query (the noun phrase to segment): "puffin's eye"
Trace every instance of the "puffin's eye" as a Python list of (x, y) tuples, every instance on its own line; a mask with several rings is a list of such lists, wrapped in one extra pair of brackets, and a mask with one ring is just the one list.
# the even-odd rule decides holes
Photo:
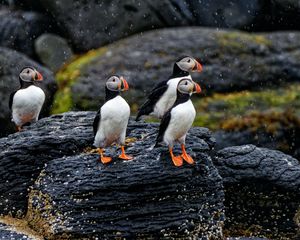
[(185, 85), (188, 85), (188, 82), (186, 80)]
[(187, 62), (190, 63), (191, 60), (189, 58)]
[(115, 82), (115, 79), (111, 80), (114, 82)]
[(27, 71), (28, 75), (30, 72), (28, 69)]

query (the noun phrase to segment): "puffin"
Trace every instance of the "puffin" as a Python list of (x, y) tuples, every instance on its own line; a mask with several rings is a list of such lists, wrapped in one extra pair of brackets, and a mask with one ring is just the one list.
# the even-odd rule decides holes
[[(166, 112), (161, 121), (155, 147), (159, 146), (162, 142), (166, 144), (169, 148), (170, 155), (174, 165), (178, 167), (183, 165), (183, 159), (189, 164), (194, 164), (193, 158), (186, 152), (185, 145), (186, 134), (191, 127), (196, 116), (196, 112), (193, 104), (190, 98), (191, 98), (192, 93), (200, 93), (201, 89), (200, 85), (196, 83), (189, 78), (184, 78), (179, 81), (177, 87), (176, 96), (176, 100), (171, 109)], [(182, 152), (181, 156), (175, 156), (173, 153), (173, 147), (176, 142), (180, 142)]]
[(20, 84), (20, 88), (10, 94), (9, 103), (9, 107), (12, 113), (12, 122), (14, 122), (18, 131), (21, 131), (23, 126), (37, 121), (41, 110), (45, 100), (45, 93), (40, 87), (36, 86), (36, 82), (39, 82), (43, 80), (43, 76), (33, 67), (29, 66), (24, 68), (20, 71), (19, 78)]
[(187, 78), (191, 79), (191, 76), (189, 72), (202, 72), (202, 65), (198, 61), (193, 58), (189, 56), (183, 56), (178, 59), (174, 64), (173, 68), (173, 72), (169, 79), (158, 83), (151, 91), (147, 98), (146, 102), (140, 108), (136, 117), (136, 122), (144, 115), (150, 115), (155, 117), (161, 119), (167, 111), (171, 108), (174, 103), (176, 99), (176, 89), (179, 81), (183, 78)]
[(94, 137), (94, 145), (97, 149), (100, 156), (100, 161), (104, 164), (111, 162), (112, 158), (104, 155), (104, 149), (114, 143), (120, 144), (121, 148), (121, 153), (118, 157), (124, 160), (129, 160), (133, 159), (133, 157), (126, 155), (124, 150), (126, 131), (129, 119), (130, 113), (130, 108), (128, 104), (125, 99), (120, 96), (120, 92), (129, 90), (129, 86), (126, 80), (121, 76), (115, 75), (111, 75), (107, 80), (105, 86), (105, 102), (102, 106), (98, 111), (94, 119), (93, 125)]

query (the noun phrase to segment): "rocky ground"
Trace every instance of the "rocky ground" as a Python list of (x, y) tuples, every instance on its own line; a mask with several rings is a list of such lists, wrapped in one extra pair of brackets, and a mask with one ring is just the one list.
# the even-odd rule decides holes
[[(80, 239), (93, 236), (122, 237), (131, 238), (179, 236), (184, 237), (198, 236), (203, 238), (212, 237), (219, 239), (226, 236), (255, 236), (286, 239), (298, 236), (299, 212), (300, 165), (297, 160), (280, 152), (256, 147), (252, 145), (226, 148), (217, 152), (213, 150), (215, 142), (207, 128), (193, 128), (188, 136), (187, 149), (196, 160), (196, 166), (185, 166), (176, 169), (172, 164), (165, 147), (153, 148), (158, 124), (130, 122), (128, 130), (127, 152), (136, 158), (129, 162), (114, 158), (112, 164), (104, 166), (98, 161), (99, 157), (91, 148), (93, 138), (91, 125), (95, 112), (71, 112), (43, 119), (19, 133), (14, 134), (0, 140), (0, 167), (2, 184), (0, 190), (0, 211), (3, 216), (11, 215), (22, 219), (35, 234), (50, 239)], [(106, 153), (115, 157), (119, 151), (114, 148), (109, 148)]]

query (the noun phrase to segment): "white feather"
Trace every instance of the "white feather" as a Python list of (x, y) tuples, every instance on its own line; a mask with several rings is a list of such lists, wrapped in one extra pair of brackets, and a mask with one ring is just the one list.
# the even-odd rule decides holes
[(13, 98), (12, 109), (12, 119), (14, 123), (18, 126), (21, 126), (25, 124), (25, 123), (37, 121), (41, 110), (45, 100), (45, 94), (43, 90), (36, 86), (32, 85), (28, 87), (27, 88), (18, 90), (15, 94)]
[(121, 144), (125, 143), (126, 130), (130, 114), (130, 108), (128, 104), (121, 96), (118, 96), (108, 101), (102, 106), (100, 111), (101, 113), (101, 118), (99, 122), (98, 129), (95, 138), (94, 142), (94, 146), (99, 147), (105, 147), (110, 145), (115, 142)]
[(191, 78), (190, 74), (189, 76), (181, 77), (170, 79), (167, 83), (168, 87), (166, 91), (161, 97), (156, 104), (153, 111), (150, 115), (152, 115), (156, 117), (161, 119), (168, 110), (172, 107), (176, 100), (177, 86), (180, 80), (184, 78), (192, 79)]
[(164, 134), (163, 140), (168, 146), (172, 147), (177, 140), (180, 144), (185, 144), (185, 141), (186, 135), (188, 131), (191, 127), (195, 118), (196, 114), (196, 112), (191, 100), (188, 100), (188, 101), (178, 105), (172, 109), (170, 113), (171, 115), (170, 121), (168, 126)]

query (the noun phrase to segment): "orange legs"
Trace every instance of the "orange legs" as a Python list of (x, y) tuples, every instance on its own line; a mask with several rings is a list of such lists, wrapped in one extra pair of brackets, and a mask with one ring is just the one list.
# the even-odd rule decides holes
[(120, 156), (119, 154), (119, 158), (125, 160), (131, 160), (134, 158), (131, 156), (129, 156), (125, 154), (124, 146), (121, 146), (121, 150), (122, 152)]
[(16, 126), (16, 130), (19, 132), (23, 129), (19, 126)]
[(182, 166), (183, 162), (182, 158), (180, 157), (182, 156), (174, 156), (173, 152), (173, 148), (171, 147), (169, 147), (169, 151), (173, 162), (175, 166)]
[(193, 158), (189, 155), (187, 153), (185, 149), (185, 145), (183, 144), (181, 144), (182, 153), (181, 157), (188, 163), (190, 164), (194, 164), (194, 162)]
[(108, 163), (112, 161), (112, 158), (110, 157), (105, 157), (103, 154), (103, 149), (102, 148), (98, 148), (98, 152), (100, 155), (100, 159), (99, 160), (104, 164)]
[[(97, 149), (100, 156), (100, 159), (99, 160), (104, 164), (106, 164), (112, 161), (112, 159), (113, 158), (104, 156), (104, 149), (100, 148)], [(119, 158), (125, 160), (129, 160), (133, 159), (133, 157), (125, 154), (124, 146), (121, 146), (121, 150), (122, 152), (120, 156), (119, 154)]]

